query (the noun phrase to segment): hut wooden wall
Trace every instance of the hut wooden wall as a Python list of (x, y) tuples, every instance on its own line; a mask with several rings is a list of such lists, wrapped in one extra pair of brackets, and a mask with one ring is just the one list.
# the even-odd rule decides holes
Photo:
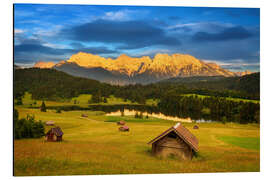
[(51, 133), (46, 136), (47, 140), (48, 141), (52, 141), (50, 142), (55, 141), (62, 141), (62, 136), (56, 136), (52, 133)]
[(164, 157), (172, 156), (176, 156), (177, 158), (185, 160), (189, 160), (192, 159), (193, 154), (192, 150), (188, 144), (187, 144), (181, 139), (179, 137), (172, 134), (170, 134), (166, 136), (152, 144), (152, 152), (156, 155)]
[(55, 137), (54, 139), (54, 135), (55, 134), (51, 133), (47, 135), (47, 141), (54, 141)]
[(57, 136), (56, 142), (57, 141), (62, 141), (62, 136)]

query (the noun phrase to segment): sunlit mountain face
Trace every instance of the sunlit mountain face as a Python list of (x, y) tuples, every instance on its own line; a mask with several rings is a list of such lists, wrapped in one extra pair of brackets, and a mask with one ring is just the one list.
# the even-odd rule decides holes
[(111, 81), (119, 78), (129, 82), (150, 82), (166, 78), (181, 76), (206, 75), (218, 75), (227, 76), (242, 75), (249, 72), (243, 72), (249, 70), (253, 72), (259, 71), (260, 53), (260, 12), (258, 8), (227, 8), (171, 7), (127, 6), (64, 5), (27, 4), (14, 4), (14, 62), (21, 67), (31, 67), (38, 62), (37, 67), (54, 68), (76, 75), (88, 77), (95, 76), (97, 80)]
[(241, 76), (252, 73), (248, 71), (242, 72), (232, 72), (221, 67), (214, 63), (207, 63), (197, 59), (192, 56), (184, 54), (174, 54), (170, 55), (166, 54), (156, 54), (152, 60), (149, 56), (145, 56), (138, 58), (133, 58), (123, 54), (115, 59), (105, 58), (92, 54), (80, 52), (71, 56), (68, 60), (57, 63), (49, 62), (38, 62), (33, 66), (36, 68), (53, 68), (75, 76), (84, 77), (97, 80), (108, 83), (121, 85), (141, 83), (142, 84), (147, 84), (152, 83), (166, 79), (178, 77), (207, 76), (225, 76), (223, 77)]

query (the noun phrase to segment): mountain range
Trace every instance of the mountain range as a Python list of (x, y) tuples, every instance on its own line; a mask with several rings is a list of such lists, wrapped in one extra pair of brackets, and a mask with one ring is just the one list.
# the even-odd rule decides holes
[(232, 72), (222, 68), (218, 64), (204, 62), (190, 55), (184, 54), (174, 54), (170, 55), (166, 54), (156, 54), (152, 60), (149, 56), (135, 57), (130, 57), (124, 54), (114, 59), (110, 58), (105, 58), (100, 56), (87, 53), (80, 52), (71, 56), (70, 59), (58, 63), (50, 62), (37, 62), (33, 67), (40, 68), (51, 68), (62, 71), (74, 76), (83, 77), (97, 80), (103, 82), (120, 85), (140, 83), (143, 84), (147, 84), (152, 83), (166, 79), (180, 77), (207, 76), (219, 76), (230, 77), (247, 75), (251, 73), (250, 71), (242, 72)]

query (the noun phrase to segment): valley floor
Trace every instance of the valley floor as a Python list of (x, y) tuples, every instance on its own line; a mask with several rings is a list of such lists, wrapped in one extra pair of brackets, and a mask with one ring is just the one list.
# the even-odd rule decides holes
[[(30, 109), (22, 107), (15, 107), (19, 112), (19, 118), (23, 118), (28, 114), (34, 114), (36, 120), (49, 121), (54, 121), (56, 125), (61, 127), (64, 133), (63, 142), (46, 142), (44, 138), (38, 139), (23, 139), (14, 141), (14, 176), (21, 176), (63, 175), (78, 175), (111, 174), (176, 173), (217, 172), (256, 172), (260, 171), (260, 151), (259, 147), (260, 131), (258, 124), (253, 124), (243, 125), (231, 123), (224, 124), (218, 123), (200, 123), (198, 130), (192, 129), (193, 123), (182, 124), (189, 129), (199, 140), (199, 151), (198, 156), (189, 161), (182, 161), (171, 158), (160, 158), (156, 157), (151, 154), (151, 146), (146, 144), (151, 140), (164, 131), (175, 124), (175, 122), (150, 118), (147, 120), (133, 121), (131, 117), (118, 117), (127, 121), (127, 125), (131, 128), (129, 132), (120, 132), (115, 122), (110, 122), (111, 118), (99, 112), (89, 111), (73, 111), (58, 113), (50, 109), (46, 112), (42, 112), (38, 109)], [(81, 113), (88, 114), (88, 118), (81, 118)], [(51, 127), (46, 127), (46, 131), (50, 128)]]

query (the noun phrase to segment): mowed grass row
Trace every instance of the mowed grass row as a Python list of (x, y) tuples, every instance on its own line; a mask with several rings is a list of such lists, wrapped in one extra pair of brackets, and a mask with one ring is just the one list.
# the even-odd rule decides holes
[[(34, 114), (37, 120), (41, 120), (45, 122), (51, 120), (61, 127), (64, 133), (63, 142), (46, 142), (44, 138), (38, 139), (26, 139), (14, 141), (14, 174), (17, 176), (40, 175), (72, 175), (95, 174), (120, 174), (163, 173), (184, 173), (207, 172), (235, 172), (260, 171), (260, 157), (259, 148), (247, 148), (241, 145), (243, 138), (251, 138), (250, 140), (259, 138), (259, 125), (243, 125), (228, 123), (224, 125), (219, 123), (211, 123), (199, 124), (199, 130), (192, 129), (194, 124), (184, 124), (199, 140), (199, 152), (198, 157), (192, 159), (192, 161), (180, 161), (176, 159), (166, 158), (159, 158), (151, 155), (151, 146), (146, 144), (151, 140), (176, 123), (175, 122), (155, 119), (144, 119), (135, 121), (133, 117), (109, 117), (100, 112), (86, 111), (71, 111), (58, 114), (51, 110), (47, 112), (41, 112), (37, 109), (16, 108), (19, 110), (20, 119), (28, 114)], [(130, 128), (130, 132), (120, 132), (115, 122), (118, 118), (122, 120), (126, 120), (127, 124)], [(238, 137), (238, 143), (225, 140), (219, 137)], [(81, 113), (88, 114), (88, 118), (81, 118)], [(50, 129), (46, 126), (46, 130)]]

